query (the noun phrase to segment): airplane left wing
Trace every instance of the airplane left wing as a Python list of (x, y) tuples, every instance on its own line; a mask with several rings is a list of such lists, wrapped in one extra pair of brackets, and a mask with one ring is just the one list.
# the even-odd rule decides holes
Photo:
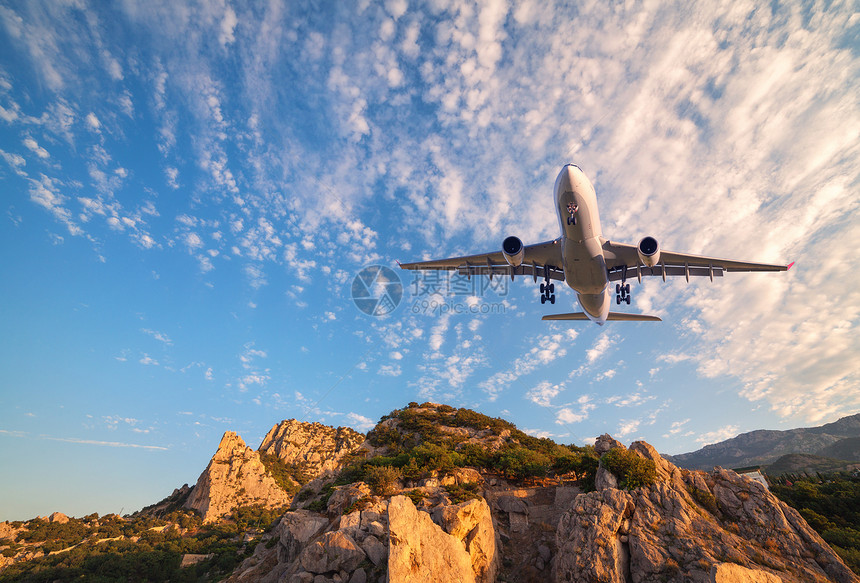
[(441, 270), (456, 271), (462, 275), (510, 275), (513, 279), (514, 275), (530, 275), (543, 278), (546, 274), (551, 279), (564, 281), (560, 239), (522, 247), (523, 255), (520, 265), (515, 266), (509, 264), (502, 251), (443, 259), (399, 264), (402, 269), (417, 270)]

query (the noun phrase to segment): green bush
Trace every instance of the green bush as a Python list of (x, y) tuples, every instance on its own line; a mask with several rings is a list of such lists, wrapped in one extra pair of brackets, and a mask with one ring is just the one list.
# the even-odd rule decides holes
[(427, 494), (420, 490), (414, 489), (405, 494), (416, 506), (420, 505), (423, 500), (427, 497)]
[(624, 448), (615, 448), (604, 454), (600, 461), (602, 465), (619, 479), (619, 486), (624, 489), (632, 489), (653, 484), (656, 480), (656, 465), (654, 461), (643, 458), (631, 451)]
[(481, 499), (481, 489), (479, 484), (474, 482), (468, 482), (461, 485), (456, 485), (446, 486), (445, 488), (452, 503), (457, 504), (473, 499)]
[(688, 491), (696, 502), (712, 514), (716, 515), (718, 512), (718, 506), (715, 498), (711, 492), (706, 490), (702, 490), (693, 486), (687, 486)]
[(540, 452), (531, 450), (521, 446), (513, 446), (503, 450), (498, 453), (494, 464), (496, 468), (502, 471), (507, 475), (516, 479), (523, 479), (531, 477), (545, 476), (552, 462), (549, 457)]
[(365, 471), (365, 480), (375, 495), (382, 496), (388, 496), (394, 494), (397, 489), (398, 481), (401, 476), (401, 471), (389, 465), (387, 466), (368, 466)]

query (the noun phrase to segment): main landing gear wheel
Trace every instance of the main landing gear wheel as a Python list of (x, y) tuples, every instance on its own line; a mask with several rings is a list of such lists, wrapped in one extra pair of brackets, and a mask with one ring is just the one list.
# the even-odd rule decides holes
[(548, 301), (552, 304), (556, 303), (555, 302), (555, 298), (554, 291), (555, 291), (554, 284), (551, 282), (548, 271), (547, 272), (545, 267), (545, 273), (544, 282), (540, 284), (540, 300), (543, 305)]
[(619, 306), (622, 300), (622, 299), (620, 295), (616, 295), (616, 304)]

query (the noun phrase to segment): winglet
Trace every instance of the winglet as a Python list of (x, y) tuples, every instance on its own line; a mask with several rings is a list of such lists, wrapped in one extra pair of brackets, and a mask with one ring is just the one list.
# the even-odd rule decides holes
[(786, 267), (786, 271), (790, 270), (795, 263), (796, 262), (792, 262)]

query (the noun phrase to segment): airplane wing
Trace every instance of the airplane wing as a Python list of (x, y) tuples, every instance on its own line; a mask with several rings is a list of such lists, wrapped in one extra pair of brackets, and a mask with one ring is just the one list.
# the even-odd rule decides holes
[[(618, 312), (609, 312), (607, 321), (662, 321), (660, 317), (641, 314), (634, 314)], [(549, 321), (575, 320), (576, 321), (590, 320), (584, 312), (577, 312), (573, 313), (569, 313), (546, 315), (542, 317), (542, 320)]]
[(662, 276), (664, 280), (669, 276), (684, 276), (688, 279), (692, 276), (720, 277), (725, 272), (766, 272), (787, 271), (794, 264), (784, 265), (767, 264), (730, 260), (661, 250), (658, 263), (651, 268), (642, 264), (635, 245), (607, 241), (603, 246), (610, 281), (616, 281), (625, 278), (648, 276)]
[(524, 254), (522, 264), (516, 267), (510, 266), (501, 251), (436, 260), (400, 264), (401, 269), (416, 270), (441, 270), (456, 271), (462, 275), (528, 275), (542, 278), (547, 274), (552, 279), (564, 281), (560, 239), (523, 246)]

